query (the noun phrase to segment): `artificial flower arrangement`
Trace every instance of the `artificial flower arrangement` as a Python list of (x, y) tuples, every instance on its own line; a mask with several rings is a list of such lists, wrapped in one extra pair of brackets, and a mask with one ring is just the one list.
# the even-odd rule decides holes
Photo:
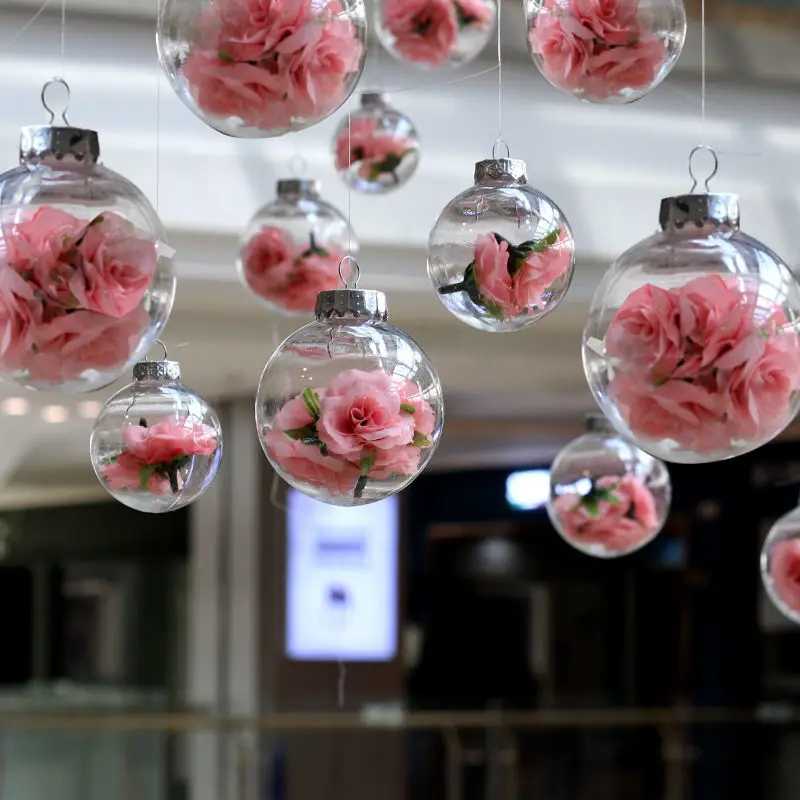
[(35, 212), (3, 224), (4, 244), (0, 274), (0, 368), (4, 371), (25, 371), (33, 382), (56, 382), (76, 379), (86, 370), (115, 371), (125, 364), (134, 352), (151, 320), (141, 305), (157, 267), (157, 244), (139, 233), (133, 224), (111, 211), (102, 212), (92, 219), (81, 219), (56, 208), (43, 205)]
[(122, 430), (123, 448), (117, 456), (108, 459), (101, 469), (101, 476), (110, 491), (128, 490), (146, 492), (157, 495), (176, 494), (182, 490), (194, 466), (194, 459), (198, 457), (212, 457), (220, 445), (213, 427), (205, 424), (192, 422), (187, 416), (174, 419), (164, 419), (149, 427), (145, 418), (140, 419), (138, 425), (126, 425)]
[(673, 441), (680, 448), (706, 453), (731, 450), (734, 441), (767, 439), (791, 421), (793, 396), (800, 388), (800, 336), (789, 326), (781, 306), (764, 304), (764, 299), (745, 289), (738, 278), (711, 275), (697, 278), (674, 290), (665, 290), (649, 283), (631, 293), (616, 313), (605, 335), (605, 349), (613, 374), (608, 389), (629, 429), (637, 438)]
[(287, 230), (276, 226), (264, 226), (252, 236), (244, 246), (241, 256), (241, 269), (246, 284), (256, 296), (288, 312), (313, 312), (318, 292), (336, 289), (341, 285), (339, 266), (345, 252), (333, 246), (322, 247), (318, 244), (313, 233), (309, 235), (309, 240), (298, 244)]
[(337, 135), (335, 143), (335, 156), (336, 168), (340, 173), (356, 167), (359, 177), (363, 180), (370, 183), (386, 180), (395, 184), (399, 182), (397, 171), (404, 159), (418, 151), (417, 143), (413, 140), (382, 129), (378, 118), (374, 117), (352, 119), (349, 126), (345, 126)]
[(770, 548), (769, 561), (769, 575), (774, 591), (789, 611), (796, 615), (800, 615), (800, 539), (795, 538), (779, 541)]
[(296, 119), (318, 119), (332, 112), (346, 100), (353, 75), (359, 70), (364, 48), (354, 26), (344, 13), (338, 0), (212, 0), (199, 16), (195, 26), (196, 33), (180, 71), (198, 107), (207, 114), (223, 118), (237, 118), (245, 125), (267, 130), (290, 128)]
[(649, 30), (646, 16), (640, 8), (640, 0), (546, 0), (537, 15), (529, 35), (530, 52), (539, 59), (542, 72), (549, 81), (558, 87), (591, 100), (603, 100), (627, 91), (647, 89), (655, 81), (668, 58), (668, 50), (662, 39)]
[(436, 66), (450, 58), (458, 46), (460, 34), (469, 29), (487, 30), (492, 25), (494, 18), (493, 6), (483, 0), (386, 0), (383, 7), (382, 25), (394, 38), (393, 46), (399, 55), (410, 62)]
[(431, 446), (435, 423), (435, 414), (414, 382), (394, 377), (379, 369), (368, 371), (350, 369), (340, 373), (325, 386), (308, 388), (282, 405), (264, 436), (265, 445), (273, 462), (290, 478), (325, 492), (331, 497), (347, 495), (361, 497), (368, 481), (379, 481), (416, 474), (422, 451)]
[(603, 548), (607, 552), (617, 553), (630, 551), (649, 541), (659, 530), (659, 521), (654, 496), (648, 487), (639, 479), (630, 475), (616, 476), (608, 475), (592, 480), (590, 490), (584, 494), (566, 493), (557, 497), (553, 504), (553, 510), (561, 526), (561, 531), (566, 539), (580, 546)]
[(507, 320), (536, 311), (544, 310), (551, 287), (569, 271), (572, 263), (571, 250), (563, 245), (562, 231), (556, 229), (540, 240), (525, 241), (517, 246), (495, 232), (478, 235), (474, 245), (474, 258), (466, 268), (462, 281), (439, 289), (440, 294), (466, 293), (473, 303), (494, 319)]

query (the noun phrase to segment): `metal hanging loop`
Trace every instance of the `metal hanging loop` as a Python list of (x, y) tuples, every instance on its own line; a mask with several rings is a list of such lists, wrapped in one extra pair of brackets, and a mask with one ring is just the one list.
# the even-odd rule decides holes
[[(343, 257), (339, 262), (338, 271), (339, 276), (343, 284), (345, 289), (357, 290), (360, 277), (360, 267), (355, 257), (348, 254)], [(350, 281), (344, 277), (343, 270), (343, 266), (346, 262), (350, 262), (352, 265), (352, 271)]]
[[(510, 149), (507, 143), (500, 137), (498, 137), (493, 144), (492, 153), (492, 159), (497, 160), (503, 158), (507, 160), (510, 159)], [(500, 147), (505, 148), (505, 156), (499, 155)]]
[[(71, 95), (70, 87), (66, 80), (60, 77), (54, 77), (45, 83), (42, 89), (41, 96), (41, 101), (44, 108), (50, 115), (49, 125), (54, 125), (57, 116), (60, 116), (64, 126), (69, 127), (69, 123), (67, 117)], [(48, 94), (52, 95), (52, 89), (57, 86), (62, 87), (66, 94), (61, 103), (54, 102), (52, 99), (48, 102)], [(62, 109), (60, 112), (56, 110), (60, 104)]]
[[(160, 359), (164, 361), (170, 360), (168, 358), (168, 351), (166, 346), (162, 340), (159, 339), (154, 342), (154, 346), (159, 345), (163, 350), (163, 359)], [(144, 361), (149, 361), (150, 359), (145, 355)]]
[(713, 167), (711, 172), (705, 180), (704, 185), (707, 194), (710, 192), (710, 181), (717, 175), (719, 168), (719, 159), (714, 149), (706, 145), (698, 145), (693, 148), (689, 156), (689, 174), (693, 181), (693, 184), (690, 193), (694, 193), (697, 188), (699, 181), (695, 173), (694, 164), (694, 160), (696, 155), (701, 152), (706, 152), (710, 154), (713, 160)]

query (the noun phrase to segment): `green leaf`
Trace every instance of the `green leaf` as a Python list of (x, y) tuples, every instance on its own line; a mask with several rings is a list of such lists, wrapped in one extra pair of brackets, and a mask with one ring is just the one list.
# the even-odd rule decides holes
[(91, 227), (97, 225), (102, 224), (105, 220), (104, 216), (101, 214), (92, 219), (89, 223), (87, 227)]
[(480, 305), (482, 305), (488, 315), (499, 321), (503, 321), (505, 318), (503, 311), (499, 305), (483, 298), (482, 297)]
[(599, 505), (599, 501), (596, 495), (591, 494), (583, 497), (582, 503), (586, 511), (590, 517), (598, 517), (600, 509)]
[(394, 153), (387, 154), (383, 161), (370, 165), (369, 179), (372, 181), (376, 180), (382, 174), (389, 173), (393, 173), (401, 163), (403, 158), (408, 150), (400, 154)]
[(360, 459), (360, 475), (363, 477), (368, 475), (375, 463), (377, 456), (377, 452), (374, 449)]
[(297, 440), (302, 440), (310, 438), (317, 439), (317, 432), (313, 423), (300, 428), (284, 430), (284, 432), (290, 439)]
[(431, 442), (429, 438), (420, 432), (419, 431), (415, 431), (411, 444), (415, 447), (422, 448), (431, 446)]
[(560, 234), (560, 229), (556, 228), (543, 239), (539, 240), (535, 245), (533, 252), (540, 252), (554, 246), (558, 242)]
[(614, 493), (612, 488), (599, 487), (594, 490), (594, 497), (599, 501), (604, 501), (616, 505), (620, 505), (620, 500)]
[(459, 28), (463, 28), (469, 26), (477, 21), (477, 17), (466, 12), (464, 10), (459, 3), (455, 3), (455, 10)]
[(140, 486), (142, 490), (147, 490), (149, 481), (152, 476), (156, 471), (156, 467), (149, 465), (145, 465), (140, 468)]
[(320, 413), (319, 395), (310, 388), (306, 388), (302, 394), (302, 399), (306, 407), (314, 422), (315, 422), (319, 419)]
[(417, 412), (415, 406), (408, 403), (403, 403), (400, 407), (402, 411), (408, 414), (413, 415)]
[(226, 63), (235, 63), (235, 59), (224, 51), (220, 50), (218, 53), (218, 58), (222, 61)]

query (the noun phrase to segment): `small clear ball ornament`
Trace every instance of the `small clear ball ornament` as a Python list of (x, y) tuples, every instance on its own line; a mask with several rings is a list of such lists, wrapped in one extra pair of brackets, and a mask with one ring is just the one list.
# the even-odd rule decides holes
[(674, 463), (704, 463), (723, 460), (754, 450), (774, 438), (792, 421), (800, 406), (800, 287), (785, 263), (764, 244), (741, 232), (738, 197), (724, 194), (690, 194), (661, 201), (661, 230), (625, 252), (604, 276), (593, 298), (583, 336), (583, 360), (587, 381), (599, 406), (620, 434), (655, 456)]
[(363, 0), (278, 0), (266, 4), (245, 0), (167, 0), (159, 4), (157, 28), (157, 50), (162, 67), (178, 97), (204, 123), (225, 135), (241, 138), (270, 138), (311, 127), (335, 112), (352, 94), (363, 70), (366, 52), (366, 14)]
[(223, 447), (221, 425), (216, 413), (200, 395), (180, 382), (180, 368), (177, 362), (167, 360), (165, 347), (165, 360), (139, 362), (133, 368), (133, 382), (112, 396), (101, 409), (90, 437), (90, 454), (93, 468), (103, 487), (119, 502), (138, 511), (149, 513), (164, 513), (184, 507), (198, 498), (214, 480), (221, 462)]
[(420, 144), (418, 134), (411, 120), (388, 103), (385, 95), (378, 93), (363, 93), (361, 97), (361, 108), (342, 120), (335, 133), (333, 143), (335, 166), (338, 173), (352, 189), (367, 194), (385, 194), (406, 184), (415, 172), (420, 161)]
[(288, 337), (273, 354), (261, 375), (255, 408), (257, 433), (270, 464), (288, 484), (311, 497), (334, 506), (357, 506), (379, 501), (404, 489), (422, 472), (436, 449), (442, 432), (444, 409), (442, 389), (435, 368), (420, 346), (407, 334), (389, 324), (385, 296), (380, 292), (350, 288), (320, 293), (313, 321)]
[[(98, 133), (70, 126), (66, 119), (69, 87), (61, 80), (53, 80), (44, 87), (41, 100), (51, 115), (50, 125), (23, 127), (20, 142), (20, 165), (0, 175), (0, 281), (2, 285), (4, 332), (0, 345), (0, 376), (35, 390), (69, 393), (90, 392), (112, 384), (149, 350), (167, 322), (176, 292), (172, 250), (167, 246), (165, 228), (145, 196), (132, 182), (101, 164)], [(59, 87), (66, 93), (60, 114), (63, 124), (54, 126), (54, 106)]]
[(430, 234), (428, 248), (428, 274), (434, 288), (445, 307), (463, 322), (479, 330), (490, 332), (514, 332), (535, 322), (557, 307), (571, 284), (575, 261), (573, 235), (568, 221), (557, 205), (544, 194), (528, 185), (525, 161), (493, 158), (476, 164), (474, 186), (461, 193), (444, 208)]
[(556, 530), (569, 545), (589, 556), (608, 559), (629, 555), (652, 541), (662, 529), (668, 514), (671, 500), (671, 485), (668, 471), (663, 462), (651, 456), (619, 436), (602, 415), (592, 414), (587, 417), (587, 433), (568, 444), (556, 457), (550, 470), (550, 494), (547, 507), (549, 517)]
[(347, 220), (335, 207), (321, 198), (319, 181), (295, 178), (277, 181), (276, 198), (257, 211), (241, 238), (237, 263), (240, 280), (252, 295), (269, 309), (289, 315), (312, 315), (319, 291), (336, 289), (340, 284), (339, 265), (348, 252), (358, 253), (358, 241)]
[(383, 46), (398, 60), (421, 69), (434, 69), (442, 67), (458, 67), (475, 59), (483, 50), (493, 33), (497, 16), (497, 3), (493, 0), (378, 0), (375, 5), (375, 22), (379, 38)]
[(795, 623), (800, 624), (800, 508), (795, 508), (776, 521), (770, 530), (762, 547), (760, 562), (760, 570), (762, 582), (770, 600), (782, 614)]
[(672, 70), (683, 48), (687, 27), (685, 8), (682, 0), (621, 0), (605, 3), (586, 3), (579, 0), (525, 0), (529, 51), (538, 70), (551, 85), (581, 100), (594, 103), (623, 104), (639, 100), (660, 84)]

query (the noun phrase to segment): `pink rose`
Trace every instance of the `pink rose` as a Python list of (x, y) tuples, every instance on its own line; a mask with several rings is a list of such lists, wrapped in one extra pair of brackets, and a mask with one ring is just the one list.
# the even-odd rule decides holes
[[(298, 395), (284, 403), (273, 419), (272, 426), (272, 430), (277, 430), (284, 433), (286, 432), (303, 428), (314, 423), (314, 419), (311, 414), (301, 395)], [(317, 395), (320, 402), (325, 398), (325, 390), (320, 388), (314, 390)]]
[(492, 233), (478, 235), (474, 247), (474, 275), (481, 298), (505, 319), (511, 319), (516, 313), (512, 280), (508, 270), (509, 251), (507, 241), (498, 242)]
[(389, 479), (394, 476), (413, 475), (419, 468), (421, 449), (410, 445), (387, 450), (378, 450), (375, 462), (369, 473), (369, 478), (379, 480)]
[(50, 206), (43, 206), (31, 215), (25, 215), (20, 219), (3, 223), (4, 241), (8, 263), (17, 271), (21, 273), (33, 271), (37, 273), (37, 281), (44, 292), (49, 292), (48, 270), (55, 267), (69, 243), (79, 237), (86, 227), (86, 222), (77, 218), (70, 214)]
[(568, 91), (577, 91), (582, 89), (590, 69), (590, 61), (592, 54), (592, 36), (587, 30), (574, 23), (568, 31), (566, 22), (552, 11), (544, 11), (539, 13), (529, 35), (529, 43), (532, 54), (540, 57), (542, 61), (542, 69), (546, 77), (556, 85)]
[(383, 8), (383, 27), (394, 36), (394, 47), (400, 55), (409, 61), (437, 65), (445, 61), (456, 46), (458, 34), (458, 20), (454, 4), (449, 0), (387, 0)]
[(574, 20), (591, 31), (594, 37), (608, 46), (628, 46), (641, 38), (641, 27), (637, 17), (639, 0), (571, 0), (568, 9), (561, 13), (571, 15)]
[(328, 249), (325, 254), (313, 254), (298, 257), (281, 295), (275, 299), (276, 304), (287, 311), (310, 312), (314, 310), (318, 294), (323, 291), (328, 291), (340, 287), (339, 265), (345, 253), (337, 249)]
[(151, 493), (161, 495), (171, 493), (171, 488), (169, 479), (153, 472), (146, 476), (145, 487), (142, 486), (142, 469), (146, 466), (131, 453), (122, 452), (115, 460), (101, 468), (101, 475), (110, 491), (120, 491), (129, 489), (136, 490), (145, 489)]
[(25, 362), (31, 381), (56, 382), (77, 379), (84, 371), (115, 372), (122, 368), (136, 350), (150, 321), (148, 315), (140, 306), (120, 320), (95, 312), (82, 310), (62, 314), (36, 327), (33, 333), (34, 350)]
[(271, 458), (288, 475), (297, 481), (325, 491), (332, 496), (351, 494), (354, 490), (360, 474), (358, 466), (346, 460), (329, 455), (322, 455), (319, 447), (288, 438), (278, 427), (274, 427), (263, 437)]
[(468, 25), (484, 29), (490, 26), (494, 18), (494, 11), (491, 5), (484, 0), (455, 0), (455, 5), (457, 9), (459, 23), (462, 27)]
[(116, 317), (124, 317), (140, 304), (156, 271), (157, 263), (156, 243), (138, 236), (133, 225), (113, 212), (105, 212), (88, 224), (77, 243), (71, 245), (66, 255), (77, 252), (77, 268), (69, 281), (69, 289), (82, 308)]
[(645, 89), (655, 81), (668, 57), (667, 46), (657, 36), (649, 36), (632, 45), (616, 47), (600, 51), (590, 62), (590, 78), (583, 87), (587, 96), (597, 99), (602, 99), (629, 90)]
[(7, 266), (0, 265), (0, 364), (4, 370), (14, 369), (22, 366), (29, 351), (34, 333), (40, 317), (40, 303), (35, 300), (33, 287), (20, 277), (18, 273)]
[(192, 422), (185, 417), (176, 421), (164, 420), (148, 427), (141, 425), (127, 425), (123, 430), (123, 442), (127, 451), (145, 465), (154, 466), (186, 457), (211, 455), (218, 449), (218, 441), (214, 429), (206, 424)]
[(310, 118), (321, 116), (339, 107), (346, 99), (346, 83), (349, 76), (358, 71), (363, 49), (352, 23), (346, 19), (327, 18), (307, 23), (277, 45), (276, 49), (289, 77), (288, 97), (293, 109), (293, 114)]
[(340, 131), (336, 139), (336, 169), (340, 171), (346, 170), (353, 164), (361, 160), (369, 151), (372, 137), (378, 126), (379, 120), (373, 117), (357, 117), (351, 120), (348, 131), (347, 127)]
[(572, 254), (569, 248), (560, 242), (552, 247), (548, 247), (540, 252), (534, 252), (529, 255), (514, 279), (514, 300), (517, 313), (526, 313), (533, 308), (540, 308), (544, 306), (544, 294), (561, 278), (568, 272), (572, 263)]
[(358, 370), (347, 370), (342, 372), (328, 384), (317, 427), (319, 439), (327, 446), (328, 451), (355, 462), (361, 461), (365, 449), (389, 450), (410, 444), (414, 436), (414, 418), (402, 410), (400, 396), (390, 376), (381, 370), (369, 372)]
[(656, 381), (671, 376), (683, 357), (684, 336), (680, 328), (680, 319), (677, 299), (673, 293), (649, 284), (632, 292), (625, 300), (611, 321), (605, 337), (606, 351), (609, 357), (620, 360), (622, 369), (634, 368), (648, 370)]
[[(416, 383), (408, 380), (403, 380), (399, 383), (395, 383), (395, 388), (400, 398), (401, 406), (414, 407), (412, 415), (416, 432), (428, 438), (432, 436), (435, 425), (435, 414), (431, 406), (425, 399), (422, 391)], [(408, 414), (408, 408), (404, 409)]]
[(244, 278), (249, 288), (257, 295), (267, 300), (272, 301), (283, 292), (292, 272), (294, 259), (298, 249), (290, 233), (283, 228), (272, 226), (264, 226), (247, 241), (241, 256)]
[(790, 610), (796, 614), (800, 614), (800, 539), (787, 539), (778, 542), (771, 548), (769, 556), (769, 572), (776, 594)]
[(650, 531), (658, 526), (658, 518), (655, 499), (649, 488), (640, 480), (631, 475), (626, 474), (620, 478), (610, 477), (603, 478), (599, 481), (600, 485), (608, 487), (613, 486), (613, 492), (621, 501), (621, 506), (624, 510), (623, 514), (628, 516)]

